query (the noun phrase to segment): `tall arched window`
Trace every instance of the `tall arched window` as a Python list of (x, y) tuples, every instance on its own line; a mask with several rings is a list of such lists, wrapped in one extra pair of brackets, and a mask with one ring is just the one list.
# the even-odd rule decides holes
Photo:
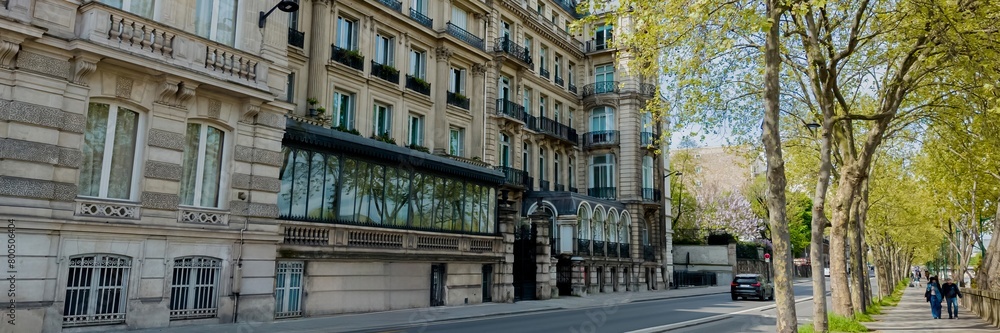
[(615, 185), (614, 181), (615, 173), (615, 164), (614, 155), (610, 154), (591, 156), (589, 171), (589, 185), (590, 189), (587, 193), (591, 196), (611, 200), (615, 199)]
[[(558, 187), (562, 185), (562, 181), (560, 177), (560, 155), (559, 153), (555, 153), (553, 159), (554, 166), (553, 171), (553, 179), (556, 185), (556, 187)], [(554, 189), (557, 190), (561, 190), (558, 188)]]
[(143, 122), (143, 114), (125, 107), (112, 104), (91, 102), (88, 107), (82, 150), (82, 163), (80, 167), (79, 192), (81, 196), (113, 199), (132, 200), (136, 198), (137, 176), (142, 158), (137, 162), (135, 156), (142, 156), (140, 150), (143, 145), (136, 144), (142, 140), (140, 126)]
[(602, 207), (598, 207), (594, 213), (594, 217), (592, 222), (593, 236), (594, 241), (605, 241), (605, 213)]
[(226, 132), (214, 126), (200, 123), (189, 123), (187, 126), (180, 194), (182, 205), (202, 207), (219, 207), (224, 193), (224, 188), (222, 184), (223, 174), (226, 174), (223, 159), (226, 141)]
[(611, 209), (608, 213), (607, 217), (606, 230), (606, 234), (609, 242), (616, 243), (619, 241), (618, 222), (618, 215), (616, 209)]
[(640, 233), (642, 245), (651, 245), (650, 240), (648, 224), (645, 220), (640, 220), (639, 225), (640, 229)]
[(578, 239), (588, 240), (591, 239), (591, 233), (590, 218), (591, 216), (589, 207), (585, 205), (581, 204), (578, 210), (577, 216), (578, 222), (578, 231), (577, 235)]
[(510, 167), (510, 137), (504, 133), (500, 133), (500, 141), (499, 146), (500, 154), (499, 158), (500, 166), (505, 167)]
[(631, 220), (630, 215), (626, 212), (622, 212), (619, 229), (619, 242), (626, 244), (631, 244), (631, 237), (630, 233), (631, 227)]
[(591, 128), (591, 132), (608, 131), (615, 129), (614, 109), (606, 106), (598, 106), (592, 110), (590, 120)]

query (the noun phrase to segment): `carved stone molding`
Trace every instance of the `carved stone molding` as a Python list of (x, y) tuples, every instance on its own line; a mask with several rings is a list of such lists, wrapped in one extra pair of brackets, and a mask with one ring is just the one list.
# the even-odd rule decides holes
[(483, 64), (475, 63), (472, 66), (472, 72), (474, 76), (482, 76), (486, 74), (487, 70), (487, 66)]
[(115, 94), (117, 97), (131, 99), (134, 84), (134, 80), (130, 78), (122, 76), (118, 76), (116, 81)]
[(248, 103), (243, 106), (243, 111), (240, 117), (240, 122), (248, 124), (255, 124), (255, 117), (260, 113), (261, 105), (259, 104), (254, 104)]
[(181, 107), (185, 107), (187, 103), (195, 94), (195, 90), (198, 85), (186, 82), (179, 82), (176, 97), (177, 106)]
[(70, 65), (71, 66), (70, 81), (77, 84), (86, 85), (90, 75), (95, 72), (99, 58), (90, 57), (78, 55), (73, 58)]
[(187, 103), (195, 94), (195, 90), (198, 85), (193, 83), (185, 82), (173, 77), (167, 76), (162, 76), (159, 83), (157, 96), (155, 101), (156, 103), (186, 109)]
[(179, 87), (178, 86), (179, 81), (168, 78), (164, 78), (159, 84), (157, 97), (155, 100), (156, 103), (167, 105), (173, 105), (175, 101), (173, 101)]
[(453, 54), (453, 52), (449, 49), (445, 47), (440, 47), (440, 46), (435, 49), (435, 53), (437, 58), (437, 61), (441, 62), (445, 62), (448, 61)]
[(33, 52), (22, 50), (17, 53), (16, 68), (35, 72), (65, 79), (70, 71), (70, 63), (63, 59), (59, 59)]
[(206, 115), (211, 118), (218, 119), (221, 114), (222, 102), (218, 100), (214, 99), (210, 99), (209, 101)]
[(10, 69), (14, 69), (14, 61), (15, 57), (20, 50), (20, 44), (21, 43), (7, 40), (0, 40), (0, 68)]

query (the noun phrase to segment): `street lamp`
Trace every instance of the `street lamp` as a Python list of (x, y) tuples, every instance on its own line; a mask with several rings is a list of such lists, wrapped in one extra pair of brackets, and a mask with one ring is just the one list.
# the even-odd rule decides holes
[(819, 124), (814, 122), (808, 123), (804, 123), (806, 122), (802, 121), (804, 126), (815, 136), (816, 132), (816, 129), (820, 128), (822, 126)]
[(298, 0), (281, 0), (266, 13), (262, 11), (259, 14), (259, 19), (258, 24), (259, 28), (265, 28), (266, 19), (276, 8), (284, 12), (293, 12), (298, 10), (299, 8)]

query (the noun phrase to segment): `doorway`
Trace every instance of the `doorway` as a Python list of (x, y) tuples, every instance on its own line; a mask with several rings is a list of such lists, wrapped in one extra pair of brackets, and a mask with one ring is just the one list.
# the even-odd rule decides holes
[(444, 288), (446, 267), (445, 264), (432, 264), (431, 277), (430, 302), (430, 306), (444, 306)]
[(493, 271), (493, 264), (484, 264), (482, 267), (482, 303), (492, 302)]

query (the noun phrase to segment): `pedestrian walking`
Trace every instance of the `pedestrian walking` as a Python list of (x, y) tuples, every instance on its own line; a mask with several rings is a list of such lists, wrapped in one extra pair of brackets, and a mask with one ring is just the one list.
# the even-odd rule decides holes
[(958, 319), (958, 298), (962, 297), (959, 287), (955, 284), (951, 278), (946, 278), (944, 283), (941, 287), (942, 294), (947, 304), (947, 308), (949, 319)]
[(937, 277), (933, 276), (928, 276), (928, 280), (925, 295), (925, 297), (930, 304), (931, 308), (931, 312), (934, 319), (941, 319), (941, 313), (942, 293), (941, 286), (939, 282)]

